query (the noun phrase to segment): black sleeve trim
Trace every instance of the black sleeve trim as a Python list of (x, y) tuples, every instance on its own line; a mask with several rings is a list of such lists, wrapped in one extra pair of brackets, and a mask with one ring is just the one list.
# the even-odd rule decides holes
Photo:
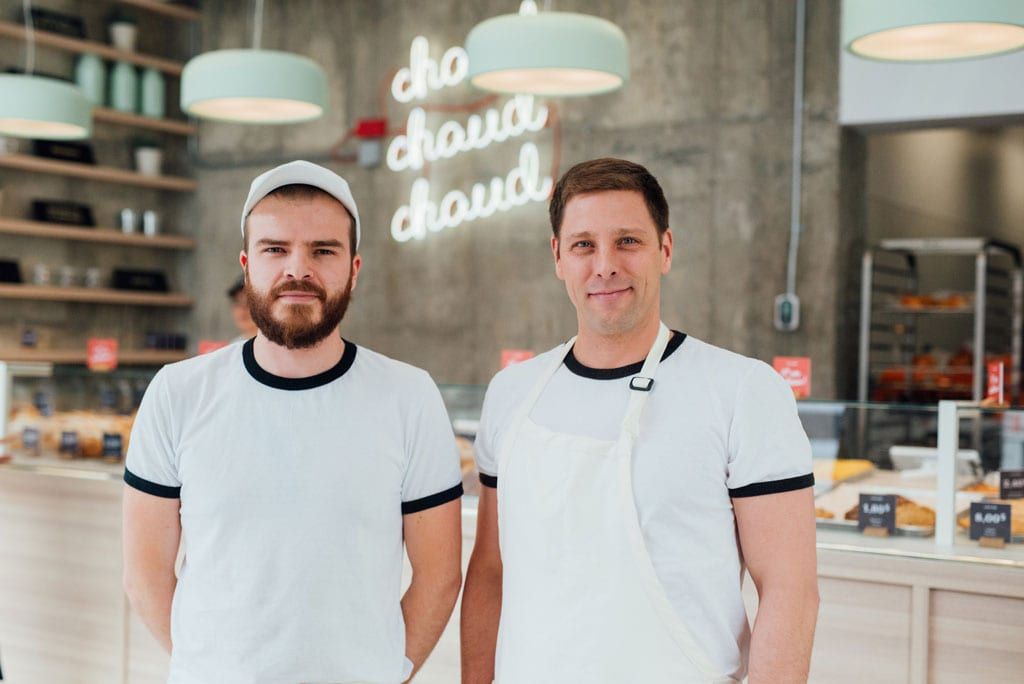
[(144, 479), (132, 473), (126, 469), (124, 475), (124, 482), (130, 486), (145, 493), (164, 498), (180, 498), (180, 493), (181, 487), (174, 487), (157, 484)]
[(749, 497), (780, 493), (802, 489), (814, 486), (814, 473), (804, 475), (786, 479), (764, 482), (753, 483), (736, 489), (729, 489), (730, 498), (738, 498)]
[(403, 515), (421, 512), (457, 499), (464, 495), (462, 482), (447, 490), (425, 497), (411, 501), (401, 503), (401, 510)]
[(491, 488), (496, 489), (498, 485), (498, 480), (497, 476), (489, 475), (481, 472), (479, 475), (479, 479), (482, 485)]

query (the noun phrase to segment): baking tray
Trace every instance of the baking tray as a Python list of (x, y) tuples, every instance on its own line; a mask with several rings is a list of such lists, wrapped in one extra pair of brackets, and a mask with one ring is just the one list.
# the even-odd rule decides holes
[[(816, 518), (816, 526), (820, 529), (824, 529), (844, 531), (857, 533), (859, 532), (858, 521), (843, 520), (820, 518)], [(934, 536), (935, 527), (911, 526), (897, 526), (895, 529), (895, 536), (914, 537), (922, 538)]]

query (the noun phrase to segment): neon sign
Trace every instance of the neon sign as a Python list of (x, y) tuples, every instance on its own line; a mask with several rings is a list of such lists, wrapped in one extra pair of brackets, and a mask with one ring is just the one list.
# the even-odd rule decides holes
[(431, 190), (430, 181), (425, 178), (418, 178), (412, 185), (409, 204), (401, 206), (393, 216), (391, 224), (392, 237), (399, 242), (425, 238), (428, 234), (457, 226), (465, 222), (490, 216), (497, 212), (503, 212), (528, 203), (546, 201), (551, 193), (553, 180), (548, 176), (541, 178), (539, 152), (535, 143), (527, 142), (520, 149), (518, 166), (512, 169), (504, 179), (497, 177), (492, 178), (487, 185), (480, 183), (474, 184), (468, 195), (460, 190), (452, 190), (446, 193), (438, 204), (430, 201)]
[[(533, 202), (544, 202), (549, 198), (554, 179), (541, 173), (540, 156), (537, 144), (525, 141), (520, 147), (517, 165), (505, 175), (474, 183), (468, 191), (453, 189), (438, 193), (441, 201), (431, 200), (435, 190), (427, 178), (421, 177), (413, 181), (408, 202), (394, 212), (390, 225), (393, 238), (400, 242), (425, 239), (428, 235)], [(464, 123), (454, 119), (444, 121), (435, 129), (428, 126), (426, 108), (417, 105), (409, 112), (404, 132), (394, 137), (388, 147), (386, 161), (391, 171), (422, 170), (427, 163), (441, 161), (541, 130), (548, 124), (549, 107), (537, 103), (532, 96), (516, 96), (509, 99), (500, 107), (489, 108), (481, 114), (470, 114)], [(396, 101), (405, 104), (424, 99), (432, 92), (459, 85), (468, 75), (468, 56), (462, 47), (454, 46), (447, 49), (438, 60), (431, 58), (429, 40), (418, 35), (413, 40), (409, 51), (410, 64), (397, 72), (391, 83), (391, 93)], [(524, 2), (521, 13), (536, 13), (535, 4)]]
[(494, 142), (499, 142), (531, 132), (542, 130), (548, 122), (548, 109), (545, 105), (536, 106), (533, 96), (516, 96), (506, 102), (500, 111), (493, 108), (487, 110), (482, 116), (477, 114), (469, 116), (465, 125), (455, 120), (450, 120), (441, 124), (435, 133), (426, 127), (426, 112), (419, 106), (410, 111), (404, 134), (395, 137), (389, 145), (387, 153), (387, 166), (396, 172), (408, 169), (420, 170), (425, 162), (451, 158), (462, 152), (484, 149)]

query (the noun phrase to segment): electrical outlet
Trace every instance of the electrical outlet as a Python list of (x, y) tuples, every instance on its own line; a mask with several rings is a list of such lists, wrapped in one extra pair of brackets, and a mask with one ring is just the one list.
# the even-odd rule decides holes
[(774, 304), (774, 325), (777, 330), (786, 332), (790, 332), (798, 329), (800, 322), (800, 301), (797, 295), (792, 293), (786, 293), (776, 296)]

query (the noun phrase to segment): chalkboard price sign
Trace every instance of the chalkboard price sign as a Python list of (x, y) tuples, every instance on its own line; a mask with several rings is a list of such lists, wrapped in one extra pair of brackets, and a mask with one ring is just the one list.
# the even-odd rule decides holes
[(1024, 498), (1024, 470), (1004, 470), (1000, 472), (1000, 499), (1017, 499)]
[(78, 455), (79, 444), (78, 433), (74, 431), (62, 431), (59, 449), (59, 453), (73, 457)]
[(103, 433), (103, 449), (102, 454), (104, 459), (115, 461), (121, 461), (123, 454), (123, 442), (121, 434), (115, 433)]
[(38, 453), (40, 446), (40, 434), (38, 428), (26, 427), (22, 433), (22, 446), (25, 451)]
[(1005, 543), (1011, 542), (1011, 506), (1007, 504), (1000, 504), (980, 502), (973, 502), (970, 507), (970, 539), (975, 541), (988, 540), (1000, 540)]
[(865, 534), (886, 534), (891, 535), (895, 532), (896, 496), (891, 495), (860, 494), (859, 499), (858, 528)]

